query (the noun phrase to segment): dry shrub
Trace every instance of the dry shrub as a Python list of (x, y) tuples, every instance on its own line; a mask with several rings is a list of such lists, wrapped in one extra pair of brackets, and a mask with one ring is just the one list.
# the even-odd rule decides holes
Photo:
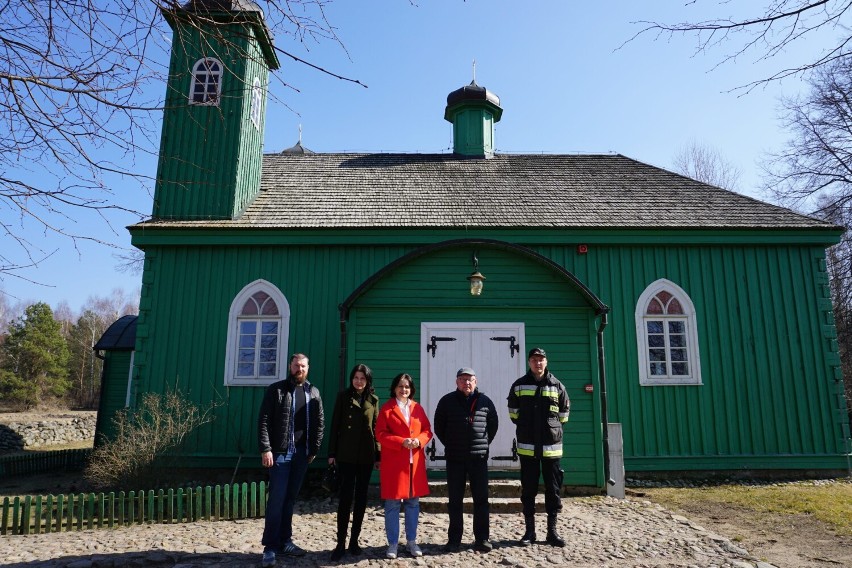
[(213, 411), (217, 405), (214, 401), (203, 409), (187, 399), (178, 391), (169, 391), (164, 394), (147, 393), (142, 396), (138, 407), (119, 411), (114, 418), (115, 436), (94, 450), (84, 474), (88, 482), (99, 488), (154, 488), (165, 480), (161, 478), (167, 470), (168, 461), (180, 447), (190, 433), (199, 427), (214, 420)]

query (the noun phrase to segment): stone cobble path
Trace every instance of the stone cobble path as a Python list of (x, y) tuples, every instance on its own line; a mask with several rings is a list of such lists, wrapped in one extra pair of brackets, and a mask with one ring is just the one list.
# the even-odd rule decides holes
[[(540, 543), (524, 549), (515, 544), (523, 529), (523, 520), (520, 514), (491, 514), (491, 537), (496, 549), (484, 555), (464, 547), (457, 553), (447, 554), (442, 551), (448, 519), (446, 514), (422, 513), (418, 536), (425, 556), (415, 559), (407, 556), (402, 548), (400, 558), (391, 561), (384, 557), (386, 547), (382, 508), (375, 505), (368, 509), (360, 543), (364, 550), (362, 556), (345, 555), (340, 562), (331, 562), (328, 557), (335, 543), (335, 506), (331, 500), (311, 499), (299, 503), (294, 520), (295, 542), (309, 552), (302, 558), (279, 558), (277, 566), (399, 566), (450, 567), (509, 566), (523, 568), (559, 566), (586, 567), (633, 567), (772, 568), (769, 564), (759, 562), (729, 539), (712, 533), (685, 518), (647, 501), (633, 499), (621, 500), (603, 497), (564, 498), (559, 530), (568, 543), (563, 550)], [(0, 537), (0, 566), (32, 568), (51, 567), (78, 568), (109, 567), (253, 567), (260, 566), (262, 519), (137, 526), (91, 531)], [(543, 539), (545, 532), (545, 516), (537, 514), (538, 536)], [(466, 543), (472, 540), (470, 515), (466, 515)]]

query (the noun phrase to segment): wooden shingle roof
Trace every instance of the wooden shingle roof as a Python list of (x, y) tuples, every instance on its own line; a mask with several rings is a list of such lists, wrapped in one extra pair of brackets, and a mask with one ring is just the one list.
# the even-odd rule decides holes
[(490, 160), (463, 158), (450, 154), (301, 154), (283, 153), (264, 155), (261, 192), (238, 219), (222, 221), (149, 221), (144, 225), (249, 228), (369, 228), (419, 227), (428, 228), (459, 227), (507, 228), (610, 228), (831, 229), (832, 224), (722, 189), (619, 155), (497, 155)]

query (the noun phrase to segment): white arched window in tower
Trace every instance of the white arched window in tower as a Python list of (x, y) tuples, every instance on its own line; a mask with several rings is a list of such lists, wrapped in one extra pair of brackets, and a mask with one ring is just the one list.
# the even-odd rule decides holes
[(667, 279), (660, 279), (648, 286), (638, 300), (635, 313), (640, 379), (640, 385), (701, 385), (700, 365), (695, 309), (688, 295), (677, 285)]
[(286, 374), (286, 357), (284, 353), (288, 345), (290, 312), (288, 301), (275, 286), (264, 280), (257, 280), (244, 288), (236, 297), (232, 303), (229, 315), (226, 358), (225, 385), (268, 385)]
[(202, 105), (209, 105), (218, 106), (221, 94), (221, 86), (223, 67), (221, 62), (212, 58), (204, 58), (196, 62), (193, 68), (192, 78), (189, 97), (191, 104)]
[(252, 123), (258, 131), (260, 129), (263, 98), (263, 92), (259, 78), (255, 77), (253, 81), (250, 111), (250, 118)]

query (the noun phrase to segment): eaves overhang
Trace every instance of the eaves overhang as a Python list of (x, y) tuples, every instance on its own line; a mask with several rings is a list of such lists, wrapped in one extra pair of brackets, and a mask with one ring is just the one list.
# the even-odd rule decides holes
[(663, 245), (727, 246), (742, 245), (771, 246), (812, 246), (829, 247), (838, 243), (844, 231), (842, 227), (798, 228), (735, 228), (647, 228), (621, 227), (421, 227), (357, 227), (297, 228), (240, 226), (229, 222), (146, 222), (126, 227), (131, 234), (131, 242), (135, 247), (216, 245), (223, 246), (258, 245), (339, 245), (378, 246), (402, 244), (423, 245), (440, 241), (465, 238), (487, 238), (505, 240), (525, 245), (552, 245), (593, 244), (610, 246)]

